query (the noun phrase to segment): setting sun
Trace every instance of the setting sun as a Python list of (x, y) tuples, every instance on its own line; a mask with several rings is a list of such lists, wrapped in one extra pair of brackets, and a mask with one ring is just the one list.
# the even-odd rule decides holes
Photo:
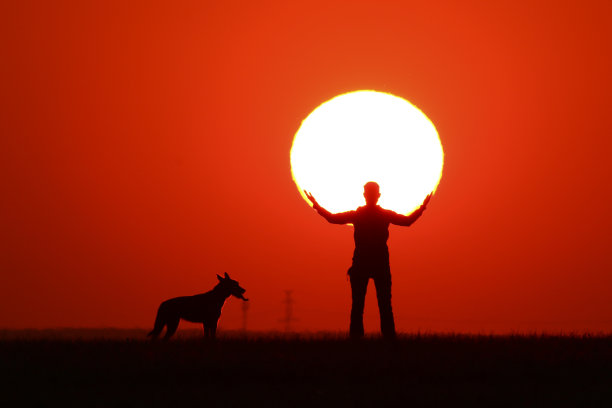
[(318, 107), (304, 120), (295, 136), (290, 156), (293, 178), (300, 192), (306, 201), (303, 190), (311, 191), (322, 206), (332, 212), (350, 211), (364, 204), (363, 185), (369, 181), (376, 181), (380, 186), (382, 195), (379, 202), (381, 206), (403, 214), (408, 214), (418, 207), (426, 196), (435, 190), (441, 178), (443, 163), (443, 150), (435, 127), (423, 112), (404, 99), (387, 93), (363, 90), (343, 94), (326, 101)]

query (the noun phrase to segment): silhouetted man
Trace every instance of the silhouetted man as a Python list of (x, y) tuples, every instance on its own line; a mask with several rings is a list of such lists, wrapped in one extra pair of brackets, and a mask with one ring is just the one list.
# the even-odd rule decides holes
[(370, 278), (374, 279), (380, 316), (381, 333), (386, 337), (395, 337), (395, 328), (391, 303), (391, 279), (387, 241), (389, 235), (388, 230), (389, 223), (401, 226), (409, 226), (413, 223), (422, 215), (432, 195), (427, 196), (420, 207), (408, 216), (398, 214), (393, 211), (381, 208), (377, 203), (380, 196), (379, 185), (374, 182), (367, 182), (364, 187), (364, 194), (366, 205), (358, 208), (357, 210), (334, 214), (321, 207), (312, 195), (305, 191), (306, 196), (313, 204), (314, 209), (329, 222), (335, 224), (343, 224), (352, 223), (354, 227), (354, 235), (355, 247), (352, 265), (348, 272), (350, 279), (352, 294), (352, 304), (350, 328), (350, 336), (356, 338), (362, 337), (364, 333), (363, 320), (363, 312), (368, 282)]

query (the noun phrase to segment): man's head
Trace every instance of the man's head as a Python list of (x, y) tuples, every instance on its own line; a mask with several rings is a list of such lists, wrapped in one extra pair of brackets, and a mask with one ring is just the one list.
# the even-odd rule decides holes
[(376, 205), (380, 196), (379, 185), (375, 182), (370, 181), (364, 185), (364, 196), (367, 205)]

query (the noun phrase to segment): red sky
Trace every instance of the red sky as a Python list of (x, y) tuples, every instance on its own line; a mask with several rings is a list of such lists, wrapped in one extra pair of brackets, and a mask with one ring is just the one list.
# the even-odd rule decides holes
[[(20, 1), (1, 4), (0, 125), (0, 327), (151, 327), (158, 303), (166, 298), (208, 291), (216, 282), (215, 274), (227, 271), (245, 287), (250, 298), (249, 329), (282, 329), (284, 289), (293, 289), (297, 330), (347, 330), (351, 295), (346, 277), (353, 249), (352, 228), (327, 224), (300, 197), (290, 175), (289, 150), (300, 121), (322, 102), (346, 91), (372, 88), (405, 97), (425, 112), (437, 127), (446, 153), (442, 182), (424, 217), (410, 228), (391, 227), (390, 240), (394, 308), (398, 330), (494, 332), (523, 331), (612, 331), (612, 263), (610, 259), (612, 111), (612, 7), (610, 1), (447, 1), (169, 2), (165, 5), (117, 1)], [(240, 301), (229, 299), (220, 322), (222, 328), (237, 328), (242, 325)], [(373, 284), (366, 303), (366, 331), (379, 329)]]

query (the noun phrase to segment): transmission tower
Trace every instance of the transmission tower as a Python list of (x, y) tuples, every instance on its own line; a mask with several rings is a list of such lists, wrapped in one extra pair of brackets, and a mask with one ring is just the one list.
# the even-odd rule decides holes
[(285, 290), (285, 298), (283, 302), (285, 309), (285, 317), (279, 321), (285, 325), (284, 330), (288, 333), (292, 331), (291, 324), (299, 320), (293, 317), (293, 310), (294, 300), (292, 296), (292, 290)]
[(250, 304), (251, 303), (247, 301), (243, 301), (242, 303), (241, 301), (242, 313), (242, 331), (244, 332), (248, 331), (247, 330), (248, 312)]

